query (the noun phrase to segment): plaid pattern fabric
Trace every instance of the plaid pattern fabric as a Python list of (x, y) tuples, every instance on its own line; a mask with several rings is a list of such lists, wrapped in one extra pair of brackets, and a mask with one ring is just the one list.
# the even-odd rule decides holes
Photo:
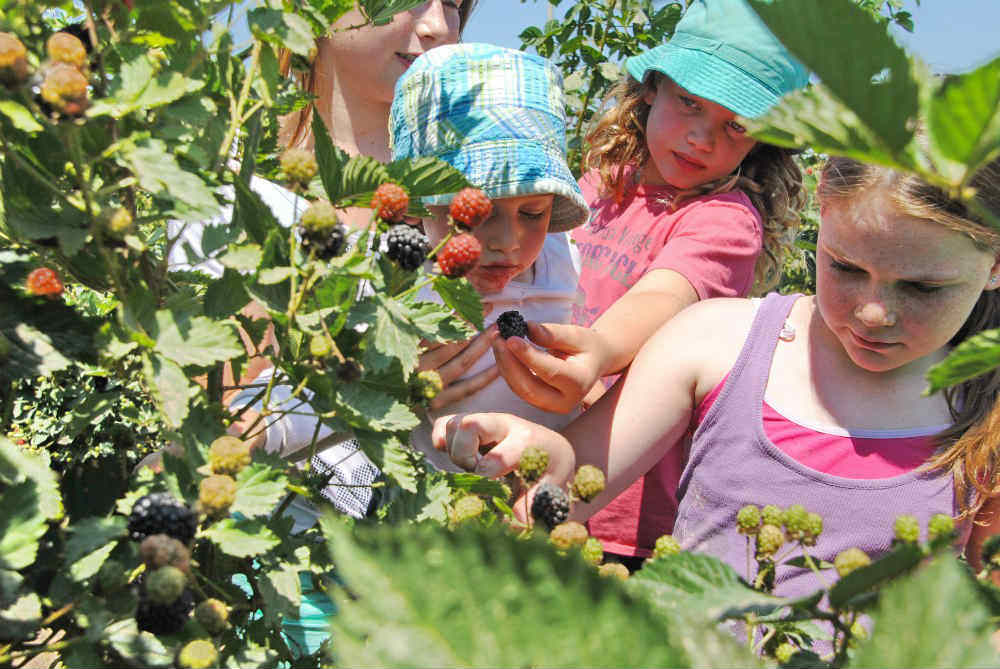
[[(451, 164), (492, 198), (548, 193), (556, 194), (549, 231), (564, 231), (586, 222), (590, 212), (565, 159), (565, 118), (561, 73), (539, 56), (486, 44), (460, 44), (435, 48), (418, 57), (397, 84), (390, 117), (393, 159), (435, 157)], [(424, 204), (447, 204), (454, 194), (425, 197)]]
[(321, 494), (327, 499), (341, 512), (360, 519), (366, 516), (373, 505), (374, 493), (372, 485), (380, 474), (379, 469), (365, 457), (356, 440), (348, 440), (335, 445), (312, 457), (311, 464), (314, 471), (326, 477), (328, 481)]

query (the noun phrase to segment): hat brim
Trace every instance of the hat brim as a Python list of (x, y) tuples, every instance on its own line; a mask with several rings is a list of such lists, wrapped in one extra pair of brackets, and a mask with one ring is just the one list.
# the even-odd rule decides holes
[(642, 82), (650, 71), (656, 71), (666, 75), (688, 92), (716, 103), (743, 117), (754, 118), (761, 116), (781, 99), (779, 95), (739, 68), (710, 53), (696, 49), (681, 47), (668, 43), (626, 60), (625, 65), (629, 75)]
[[(555, 196), (548, 232), (561, 232), (569, 230), (588, 222), (591, 212), (562, 154), (554, 155), (552, 148), (542, 143), (525, 140), (506, 140), (502, 141), (474, 142), (465, 144), (458, 150), (435, 156), (454, 166), (457, 170), (469, 176), (473, 185), (481, 189), (492, 199), (551, 193)], [(455, 193), (422, 197), (424, 205), (448, 205), (454, 197)]]

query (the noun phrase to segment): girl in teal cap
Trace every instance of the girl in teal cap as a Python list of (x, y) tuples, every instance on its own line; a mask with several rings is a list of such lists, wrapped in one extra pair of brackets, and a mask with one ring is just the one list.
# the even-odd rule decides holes
[[(572, 233), (582, 258), (580, 292), (572, 326), (529, 324), (529, 339), (552, 352), (546, 353), (517, 338), (495, 343), (497, 363), (509, 384), (526, 401), (551, 411), (569, 411), (591, 391), (587, 405), (605, 391), (600, 379), (625, 370), (642, 344), (664, 323), (694, 301), (715, 297), (741, 297), (774, 285), (803, 201), (800, 172), (788, 150), (758, 143), (748, 136), (738, 117), (758, 117), (784, 94), (807, 84), (807, 72), (783, 47), (743, 0), (699, 0), (690, 6), (669, 42), (626, 61), (627, 78), (608, 97), (615, 102), (589, 135), (588, 171), (579, 182), (593, 214), (589, 224)], [(682, 463), (680, 455), (672, 454), (591, 522), (591, 533), (603, 540), (607, 551), (626, 556), (649, 556), (655, 538), (671, 530), (676, 509), (676, 487)]]

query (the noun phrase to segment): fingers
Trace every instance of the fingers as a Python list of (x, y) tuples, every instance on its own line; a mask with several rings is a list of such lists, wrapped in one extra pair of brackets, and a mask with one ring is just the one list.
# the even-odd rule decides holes
[(548, 383), (529, 368), (513, 352), (514, 347), (523, 346), (529, 348), (533, 348), (522, 340), (511, 339), (504, 342), (497, 340), (493, 348), (499, 370), (511, 389), (526, 402), (547, 411), (566, 413), (576, 405), (572, 398), (567, 398), (561, 390)]
[(593, 334), (589, 328), (565, 324), (528, 322), (529, 339), (539, 346), (567, 353), (576, 353), (586, 350)]
[(447, 386), (431, 401), (430, 408), (435, 410), (447, 407), (477, 392), (491, 383), (500, 376), (500, 372), (495, 364), (486, 369), (470, 377)]
[(434, 369), (438, 372), (445, 386), (459, 378), (473, 366), (490, 347), (498, 335), (498, 328), (492, 325), (472, 339), (464, 342), (458, 342), (444, 345), (427, 352), (421, 356), (419, 367), (422, 370)]
[(493, 444), (505, 438), (510, 430), (512, 417), (506, 414), (477, 413), (471, 414), (444, 416), (436, 420), (432, 429), (432, 442), (436, 449), (446, 451), (458, 466), (468, 470), (474, 470), (480, 459), (480, 446)]

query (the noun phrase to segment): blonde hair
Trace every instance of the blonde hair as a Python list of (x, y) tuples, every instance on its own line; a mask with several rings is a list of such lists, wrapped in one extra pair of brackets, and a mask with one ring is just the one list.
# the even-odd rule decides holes
[[(301, 147), (307, 144), (311, 138), (311, 126), (314, 109), (314, 104), (310, 101), (303, 109), (291, 113), (281, 118), (281, 127), (279, 133), (279, 144), (284, 147)], [(294, 76), (299, 87), (310, 95), (315, 96), (316, 90), (317, 59), (315, 57), (309, 64), (308, 70), (300, 70), (294, 71)], [(279, 49), (278, 57), (279, 71), (282, 77), (292, 76), (293, 72), (294, 55), (289, 49)], [(464, 0), (459, 8), (460, 26), (460, 32), (464, 30), (466, 23), (478, 0)], [(328, 36), (319, 39), (329, 39)]]
[[(954, 423), (937, 437), (940, 449), (927, 463), (926, 469), (951, 470), (962, 517), (974, 513), (989, 497), (1000, 494), (998, 451), (996, 447), (1000, 442), (1000, 367), (943, 391)], [(949, 198), (945, 192), (912, 175), (846, 158), (831, 158), (824, 167), (818, 193), (822, 203), (856, 197), (877, 188), (888, 197), (901, 214), (945, 226), (969, 237), (980, 250), (1000, 256), (1000, 231), (990, 226), (960, 202)], [(1000, 327), (1000, 291), (984, 290), (966, 321), (949, 343), (952, 347), (983, 330)], [(1000, 159), (996, 159), (978, 172), (970, 183), (976, 191), (977, 205), (996, 216), (1000, 214)]]
[[(760, 294), (775, 286), (780, 277), (783, 260), (794, 241), (800, 219), (797, 212), (805, 205), (806, 195), (802, 185), (802, 175), (793, 151), (759, 142), (744, 159), (735, 172), (726, 176), (677, 193), (669, 203), (675, 209), (693, 198), (729, 192), (738, 189), (743, 191), (760, 214), (763, 224), (763, 249), (756, 262), (754, 293)], [(609, 92), (604, 103), (607, 109), (587, 136), (590, 147), (584, 162), (584, 169), (596, 169), (600, 175), (602, 195), (620, 203), (634, 183), (629, 177), (651, 160), (645, 137), (650, 106), (645, 100), (646, 94), (654, 90), (667, 76), (654, 71), (643, 83), (628, 75)]]

